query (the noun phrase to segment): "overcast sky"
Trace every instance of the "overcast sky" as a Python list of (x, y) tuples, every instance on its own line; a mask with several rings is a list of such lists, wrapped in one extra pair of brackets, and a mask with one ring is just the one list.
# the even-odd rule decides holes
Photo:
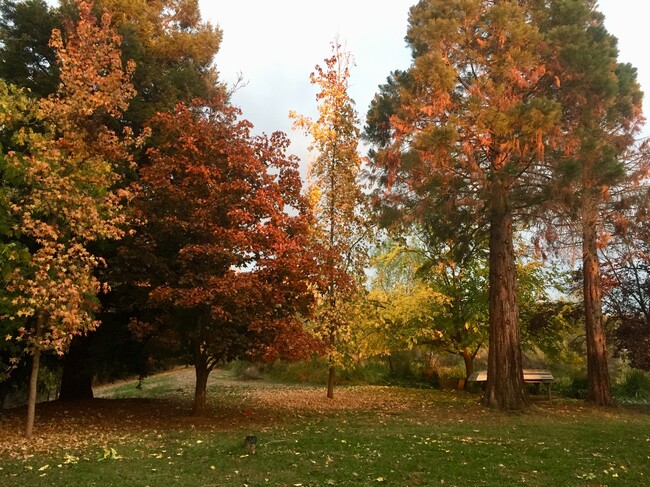
[[(309, 84), (309, 73), (330, 54), (330, 44), (337, 36), (354, 56), (356, 65), (352, 70), (350, 95), (355, 101), (362, 123), (369, 104), (377, 90), (392, 70), (410, 66), (410, 54), (404, 43), (409, 8), (417, 0), (393, 0), (382, 2), (375, 0), (329, 0), (325, 3), (306, 0), (199, 0), (203, 18), (223, 29), (223, 42), (215, 61), (222, 80), (233, 84), (240, 72), (247, 84), (235, 93), (234, 103), (242, 108), (244, 116), (254, 124), (257, 131), (271, 132), (277, 130), (288, 133), (293, 142), (291, 151), (306, 161), (307, 138), (292, 130), (288, 115), (290, 109), (313, 117), (316, 112), (316, 88)], [(599, 10), (605, 14), (607, 29), (619, 38), (620, 60), (631, 63), (639, 69), (639, 80), (646, 94), (644, 113), (650, 114), (650, 26), (650, 0), (599, 0)]]

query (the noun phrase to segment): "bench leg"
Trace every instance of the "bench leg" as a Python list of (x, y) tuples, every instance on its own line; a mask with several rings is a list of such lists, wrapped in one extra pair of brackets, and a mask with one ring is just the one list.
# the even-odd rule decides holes
[(550, 402), (551, 398), (551, 383), (549, 383), (547, 385), (548, 399)]

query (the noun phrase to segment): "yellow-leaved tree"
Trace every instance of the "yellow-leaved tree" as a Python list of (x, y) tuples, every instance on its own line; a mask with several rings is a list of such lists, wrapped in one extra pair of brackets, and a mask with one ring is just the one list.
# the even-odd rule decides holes
[(309, 197), (315, 216), (314, 239), (323, 250), (321, 254), (321, 264), (324, 286), (320, 291), (320, 305), (316, 313), (315, 330), (327, 345), (329, 368), (327, 398), (333, 398), (335, 366), (342, 361), (344, 345), (350, 334), (352, 302), (364, 277), (363, 269), (367, 262), (367, 241), (368, 225), (363, 215), (364, 194), (358, 180), (362, 161), (358, 151), (360, 131), (358, 118), (353, 102), (348, 93), (351, 62), (351, 54), (337, 42), (332, 42), (332, 56), (324, 60), (325, 66), (317, 65), (310, 77), (311, 83), (321, 88), (317, 96), (319, 118), (314, 120), (291, 111), (290, 115), (294, 120), (294, 128), (301, 129), (312, 139), (310, 150), (315, 156), (309, 167), (308, 180)]
[(3, 154), (6, 173), (15, 189), (7, 194), (7, 202), (14, 238), (24, 241), (29, 253), (26, 264), (15, 268), (7, 280), (7, 289), (10, 294), (13, 314), (4, 319), (22, 319), (24, 323), (11, 338), (21, 342), (32, 357), (26, 436), (30, 437), (33, 431), (39, 366), (42, 350), (52, 350), (63, 355), (72, 337), (94, 329), (99, 325), (92, 315), (97, 293), (103, 288), (92, 272), (103, 263), (90, 249), (92, 242), (121, 238), (125, 221), (123, 202), (129, 192), (114, 190), (119, 180), (120, 167), (131, 163), (128, 148), (133, 141), (129, 132), (119, 136), (107, 125), (125, 111), (134, 93), (130, 80), (135, 65), (129, 62), (125, 68), (120, 58), (120, 38), (110, 26), (110, 16), (104, 13), (99, 24), (92, 14), (90, 2), (77, 0), (78, 21), (68, 23), (64, 32), (53, 30), (51, 44), (56, 52), (60, 71), (60, 85), (55, 94), (38, 102), (30, 113), (34, 123), (24, 125), (13, 133), (13, 149)]

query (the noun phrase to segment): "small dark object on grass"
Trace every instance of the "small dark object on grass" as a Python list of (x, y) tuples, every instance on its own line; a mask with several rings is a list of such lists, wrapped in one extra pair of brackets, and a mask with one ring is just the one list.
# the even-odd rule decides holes
[(247, 453), (250, 454), (254, 454), (256, 449), (257, 438), (254, 435), (250, 435), (245, 437), (244, 443), (244, 447)]

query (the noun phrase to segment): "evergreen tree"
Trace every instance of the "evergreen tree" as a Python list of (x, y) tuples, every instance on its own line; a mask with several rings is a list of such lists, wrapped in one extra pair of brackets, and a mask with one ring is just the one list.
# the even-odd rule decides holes
[(58, 70), (55, 51), (49, 46), (52, 30), (61, 28), (61, 16), (58, 9), (50, 8), (44, 0), (27, 0), (19, 2), (12, 0), (3, 0), (0, 4), (0, 77), (8, 83), (28, 89), (30, 94), (37, 98), (45, 97), (55, 92), (58, 84)]
[(557, 75), (553, 96), (563, 106), (562, 127), (565, 140), (546, 156), (553, 159), (555, 181), (552, 189), (556, 206), (551, 224), (554, 234), (568, 233), (576, 238), (582, 254), (582, 273), (587, 345), (588, 401), (605, 406), (613, 405), (608, 371), (605, 326), (602, 308), (602, 290), (599, 251), (605, 247), (613, 234), (623, 230), (625, 217), (619, 210), (626, 187), (637, 187), (640, 175), (648, 173), (643, 167), (631, 165), (628, 156), (642, 124), (642, 93), (636, 78), (636, 71), (631, 65), (618, 63), (617, 39), (605, 29), (603, 15), (595, 9), (595, 0), (557, 0), (541, 11), (538, 21), (547, 40), (549, 52), (554, 53), (551, 67)]
[(367, 135), (377, 148), (372, 158), (373, 169), (389, 198), (418, 201), (416, 217), (423, 215), (427, 206), (443, 197), (455, 209), (445, 216), (451, 224), (456, 208), (464, 208), (488, 234), (489, 262), (489, 320), (490, 324), (488, 378), (485, 400), (487, 405), (504, 409), (521, 409), (529, 403), (524, 391), (517, 296), (517, 284), (513, 241), (514, 227), (525, 209), (535, 204), (540, 196), (535, 189), (539, 172), (545, 169), (545, 153), (559, 135), (560, 105), (546, 95), (547, 67), (544, 58), (544, 39), (536, 25), (531, 22), (526, 3), (505, 1), (500, 2), (437, 0), (421, 0), (410, 12), (407, 40), (412, 50), (413, 62), (406, 72), (396, 72), (376, 97), (369, 113)]

